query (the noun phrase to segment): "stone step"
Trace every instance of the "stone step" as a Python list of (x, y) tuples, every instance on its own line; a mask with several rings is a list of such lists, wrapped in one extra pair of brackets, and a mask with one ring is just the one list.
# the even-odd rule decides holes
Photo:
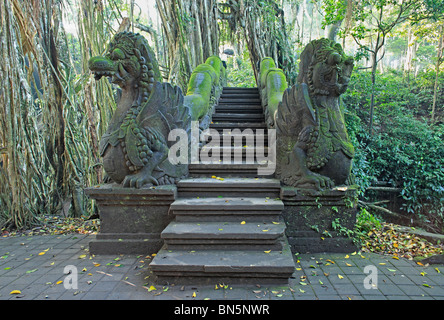
[(263, 108), (259, 105), (241, 105), (223, 104), (219, 105), (218, 103), (215, 108), (216, 113), (236, 113), (255, 114), (259, 114), (257, 113), (263, 114)]
[(280, 240), (284, 234), (285, 230), (285, 226), (284, 222), (261, 223), (253, 222), (204, 222), (200, 223), (192, 222), (171, 222), (161, 234), (161, 236), (169, 250), (179, 249), (190, 250), (208, 249), (227, 250), (260, 250), (265, 247), (274, 250), (282, 250), (282, 244)]
[(178, 222), (186, 221), (191, 222), (206, 222), (210, 221), (215, 222), (221, 221), (223, 222), (244, 221), (249, 222), (253, 221), (262, 222), (271, 222), (279, 220), (280, 214), (284, 207), (283, 201), (276, 199), (268, 198), (236, 197), (225, 197), (221, 195), (217, 197), (206, 197), (202, 198), (196, 194), (194, 198), (181, 198), (177, 199), (171, 204), (170, 209), (175, 216)]
[(223, 87), (223, 93), (232, 93), (236, 92), (247, 93), (259, 93), (258, 88), (256, 87), (248, 88), (230, 87)]
[(280, 181), (276, 179), (262, 178), (239, 178), (241, 177), (224, 178), (221, 180), (209, 177), (210, 178), (189, 178), (181, 180), (177, 183), (178, 193), (178, 198), (195, 197), (219, 197), (217, 196), (233, 197), (237, 196), (242, 198), (253, 197), (251, 198), (259, 197), (270, 198), (265, 200), (269, 200), (268, 203), (272, 202), (279, 197), (280, 191)]
[(219, 104), (233, 104), (242, 105), (240, 104), (250, 105), (254, 104), (259, 105), (261, 104), (261, 100), (258, 98), (235, 98), (237, 99), (229, 98), (220, 98), (219, 100)]
[(258, 92), (243, 92), (235, 91), (233, 92), (222, 92), (221, 96), (220, 94), (220, 99), (260, 99), (260, 96)]
[[(261, 145), (266, 146), (268, 145), (268, 131), (263, 129), (255, 130), (247, 128), (245, 129), (226, 129), (218, 130), (219, 135), (219, 139), (220, 145), (236, 145), (242, 147), (246, 145), (249, 146)], [(207, 142), (213, 141), (213, 132), (209, 131), (208, 134), (204, 132), (201, 133), (201, 141), (209, 141)], [(202, 142), (203, 146), (205, 144)]]
[(269, 151), (269, 147), (265, 145), (261, 147), (251, 146), (246, 145), (242, 146), (233, 145), (229, 146), (221, 145), (223, 146), (211, 146), (207, 144), (200, 148), (199, 153), (202, 157), (203, 154), (214, 157), (218, 152), (220, 157), (217, 157), (217, 160), (223, 160), (219, 162), (223, 162), (225, 156), (229, 159), (235, 159), (239, 161), (248, 157), (253, 164), (257, 159), (256, 155), (259, 155), (259, 157), (267, 157)]
[(269, 249), (265, 246), (260, 250), (169, 250), (164, 247), (155, 257), (150, 264), (150, 269), (157, 278), (157, 281), (162, 282), (167, 281), (171, 283), (185, 283), (192, 282), (213, 284), (225, 281), (229, 283), (288, 283), (288, 278), (290, 278), (295, 270), (295, 266), (293, 258), (287, 242), (284, 237), (282, 250), (275, 250)]
[(212, 121), (215, 122), (220, 122), (224, 121), (231, 122), (235, 121), (250, 122), (263, 122), (264, 120), (264, 115), (261, 113), (254, 114), (246, 113), (225, 113), (217, 112), (212, 115)]
[(213, 121), (214, 122), (210, 124), (210, 128), (217, 130), (221, 132), (225, 129), (232, 130), (236, 129), (240, 129), (242, 131), (246, 129), (252, 129), (254, 133), (255, 129), (261, 129), (265, 130), (267, 129), (267, 125), (263, 122), (252, 122), (248, 123), (236, 122), (222, 122), (218, 123)]
[(273, 176), (275, 170), (270, 170), (270, 173), (264, 172), (259, 172), (257, 168), (267, 168), (266, 164), (259, 163), (249, 164), (245, 162), (233, 162), (229, 164), (223, 162), (216, 164), (189, 164), (189, 173), (191, 177), (207, 177), (216, 176), (224, 178), (229, 177), (268, 177)]

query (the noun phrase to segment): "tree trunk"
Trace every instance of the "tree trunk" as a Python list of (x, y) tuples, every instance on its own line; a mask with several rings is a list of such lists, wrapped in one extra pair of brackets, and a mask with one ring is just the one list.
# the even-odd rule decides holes
[(443, 53), (444, 31), (444, 25), (439, 26), (439, 32), (440, 36), (437, 53), (437, 57), (436, 68), (435, 67), (436, 73), (434, 87), (433, 99), (431, 115), (431, 123), (435, 123), (436, 104), (437, 100), (438, 86), (439, 73), (440, 65), (442, 61)]
[(415, 58), (417, 45), (415, 36), (411, 29), (409, 29), (408, 32), (408, 43), (406, 53), (406, 61), (404, 65), (404, 73), (406, 76), (408, 85), (410, 88), (410, 74), (413, 68), (413, 59)]
[(204, 63), (209, 56), (219, 54), (219, 38), (217, 22), (217, 12), (214, 0), (156, 0), (157, 8), (162, 22), (163, 34), (166, 43), (168, 60), (167, 68), (169, 68), (168, 82), (178, 85), (185, 91), (191, 73), (197, 65)]

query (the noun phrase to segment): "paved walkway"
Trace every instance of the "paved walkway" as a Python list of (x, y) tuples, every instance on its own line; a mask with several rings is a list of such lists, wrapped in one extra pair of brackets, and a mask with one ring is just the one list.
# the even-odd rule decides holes
[[(408, 299), (444, 300), (444, 265), (421, 266), (412, 261), (402, 259), (396, 260), (391, 257), (375, 254), (305, 254), (295, 257), (297, 269), (287, 286), (259, 285), (236, 285), (228, 283), (215, 283), (211, 285), (174, 285), (164, 286), (153, 283), (148, 268), (152, 257), (131, 255), (113, 256), (89, 256), (88, 243), (95, 236), (73, 234), (69, 235), (0, 238), (0, 300), (88, 300), (92, 299), (109, 300), (119, 299), (142, 300), (284, 300), (349, 300), (401, 300)], [(65, 284), (74, 284), (77, 277), (77, 288), (66, 289)], [(14, 295), (10, 293), (18, 289)]]

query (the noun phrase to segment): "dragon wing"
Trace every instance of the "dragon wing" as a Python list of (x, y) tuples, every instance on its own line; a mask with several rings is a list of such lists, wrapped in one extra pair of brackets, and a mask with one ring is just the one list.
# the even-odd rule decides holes
[(181, 89), (177, 86), (173, 86), (169, 83), (161, 83), (157, 82), (152, 96), (145, 107), (141, 119), (141, 127), (156, 127), (157, 131), (162, 133), (163, 137), (167, 137), (170, 131), (177, 128), (181, 128), (187, 131), (191, 128), (191, 117), (189, 108), (183, 104), (183, 99), (184, 97)]
[(303, 83), (295, 85), (284, 92), (282, 100), (279, 104), (276, 115), (275, 124), (278, 134), (297, 138), (304, 127), (311, 126), (316, 126), (316, 113), (310, 98), (307, 84)]

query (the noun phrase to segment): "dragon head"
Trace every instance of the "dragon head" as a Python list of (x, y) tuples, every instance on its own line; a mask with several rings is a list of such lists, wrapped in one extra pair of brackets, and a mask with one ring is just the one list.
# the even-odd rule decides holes
[(308, 84), (310, 92), (315, 95), (326, 95), (339, 96), (346, 91), (353, 69), (354, 62), (353, 57), (346, 56), (340, 44), (334, 42), (328, 39), (323, 38), (321, 39), (312, 41), (304, 50), (301, 55), (300, 72), (298, 80), (299, 83), (304, 82)]
[(143, 87), (146, 91), (151, 92), (153, 88), (154, 82), (160, 80), (160, 72), (153, 52), (144, 37), (139, 34), (135, 34), (130, 32), (122, 32), (115, 35), (111, 41), (105, 56), (98, 56), (94, 57), (89, 60), (89, 68), (94, 75), (97, 81), (104, 76), (110, 77), (112, 83), (119, 85), (123, 89), (128, 89), (132, 87)]

